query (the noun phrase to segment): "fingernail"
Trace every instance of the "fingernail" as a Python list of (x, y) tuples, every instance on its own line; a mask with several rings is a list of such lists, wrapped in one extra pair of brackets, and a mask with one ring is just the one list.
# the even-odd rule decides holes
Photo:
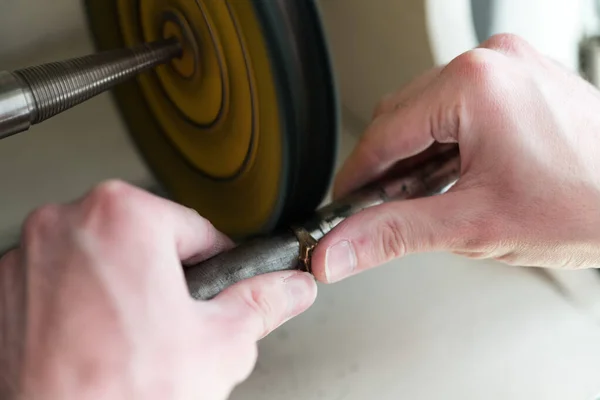
[(288, 318), (294, 317), (304, 311), (309, 305), (309, 300), (314, 300), (314, 288), (316, 284), (309, 274), (299, 273), (290, 277), (285, 280), (288, 299), (288, 303), (287, 314)]
[(357, 260), (355, 251), (352, 245), (349, 241), (344, 240), (328, 248), (326, 252), (325, 270), (327, 282), (332, 283), (337, 282), (353, 274), (354, 271), (357, 265)]

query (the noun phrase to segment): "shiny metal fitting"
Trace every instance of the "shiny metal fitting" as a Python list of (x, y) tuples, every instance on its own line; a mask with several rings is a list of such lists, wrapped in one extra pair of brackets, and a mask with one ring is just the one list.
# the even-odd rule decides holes
[(40, 123), (96, 96), (152, 68), (168, 62), (182, 54), (181, 44), (175, 39), (168, 39), (150, 43), (144, 43), (132, 48), (115, 50), (57, 62), (26, 68), (12, 72), (0, 71), (0, 139), (28, 130), (32, 126)]
[(31, 114), (33, 109), (31, 92), (25, 87), (17, 76), (10, 72), (0, 70), (0, 139), (5, 138), (29, 129), (31, 125)]

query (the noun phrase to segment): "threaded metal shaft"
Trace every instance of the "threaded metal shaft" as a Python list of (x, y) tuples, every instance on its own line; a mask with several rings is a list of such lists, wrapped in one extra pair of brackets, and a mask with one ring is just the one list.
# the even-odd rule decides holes
[(110, 51), (64, 61), (50, 63), (18, 70), (12, 73), (30, 90), (31, 124), (37, 124), (71, 108), (104, 92), (142, 72), (169, 61), (181, 54), (181, 46), (175, 39), (143, 44), (133, 48)]

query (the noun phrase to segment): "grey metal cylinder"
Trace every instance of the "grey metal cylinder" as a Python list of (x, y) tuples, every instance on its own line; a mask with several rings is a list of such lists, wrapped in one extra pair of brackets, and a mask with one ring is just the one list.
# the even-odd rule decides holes
[(168, 39), (150, 43), (144, 43), (132, 48), (120, 49), (57, 62), (30, 67), (11, 72), (0, 72), (0, 139), (25, 131), (31, 127), (90, 99), (154, 67), (166, 63), (180, 55), (182, 50), (180, 43), (175, 39)]
[(268, 238), (257, 238), (241, 245), (227, 252), (218, 255), (198, 265), (187, 268), (185, 274), (189, 290), (192, 297), (197, 300), (207, 300), (211, 299), (233, 284), (259, 275), (278, 271), (296, 270), (300, 261), (298, 255), (300, 246), (298, 240), (291, 231)]
[[(375, 207), (391, 201), (400, 201), (442, 194), (455, 184), (460, 175), (460, 160), (458, 149), (453, 149), (417, 166), (409, 172), (388, 180), (383, 180), (323, 207), (315, 212), (313, 217), (294, 229), (269, 237), (257, 238), (194, 266), (189, 266), (184, 270), (190, 295), (197, 300), (210, 300), (227, 288), (245, 279), (268, 273), (289, 270), (299, 270), (311, 272), (310, 259), (312, 251), (321, 239), (349, 217), (369, 208)], [(298, 234), (299, 230), (308, 235), (308, 241)]]

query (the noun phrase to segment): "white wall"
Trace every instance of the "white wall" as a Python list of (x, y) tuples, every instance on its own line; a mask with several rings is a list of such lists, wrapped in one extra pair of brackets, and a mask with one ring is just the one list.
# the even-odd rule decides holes
[[(347, 112), (358, 122), (356, 130), (362, 128), (370, 119), (373, 108), (384, 94), (397, 89), (419, 73), (435, 65), (446, 63), (461, 53), (475, 46), (489, 35), (496, 33), (509, 32), (522, 36), (544, 53), (576, 71), (578, 67), (578, 43), (585, 31), (594, 32), (597, 19), (593, 0), (343, 0), (321, 0), (322, 7), (344, 105)], [(484, 38), (478, 38), (475, 29), (472, 1), (482, 6), (476, 16), (487, 20), (489, 27), (480, 26), (479, 31), (485, 33)], [(486, 5), (490, 14), (486, 15)]]
[(493, 2), (493, 12), (492, 25), (490, 29), (491, 34), (504, 32), (508, 31), (519, 34), (532, 43), (538, 50), (552, 57), (574, 71), (578, 70), (578, 45), (584, 30), (583, 20), (584, 14), (592, 14), (591, 10), (583, 8), (590, 5), (581, 0), (502, 0)]
[(48, 42), (64, 40), (75, 37), (74, 33), (87, 35), (87, 28), (82, 9), (82, 0), (0, 0), (0, 40), (0, 61), (16, 54), (27, 53), (29, 49)]

